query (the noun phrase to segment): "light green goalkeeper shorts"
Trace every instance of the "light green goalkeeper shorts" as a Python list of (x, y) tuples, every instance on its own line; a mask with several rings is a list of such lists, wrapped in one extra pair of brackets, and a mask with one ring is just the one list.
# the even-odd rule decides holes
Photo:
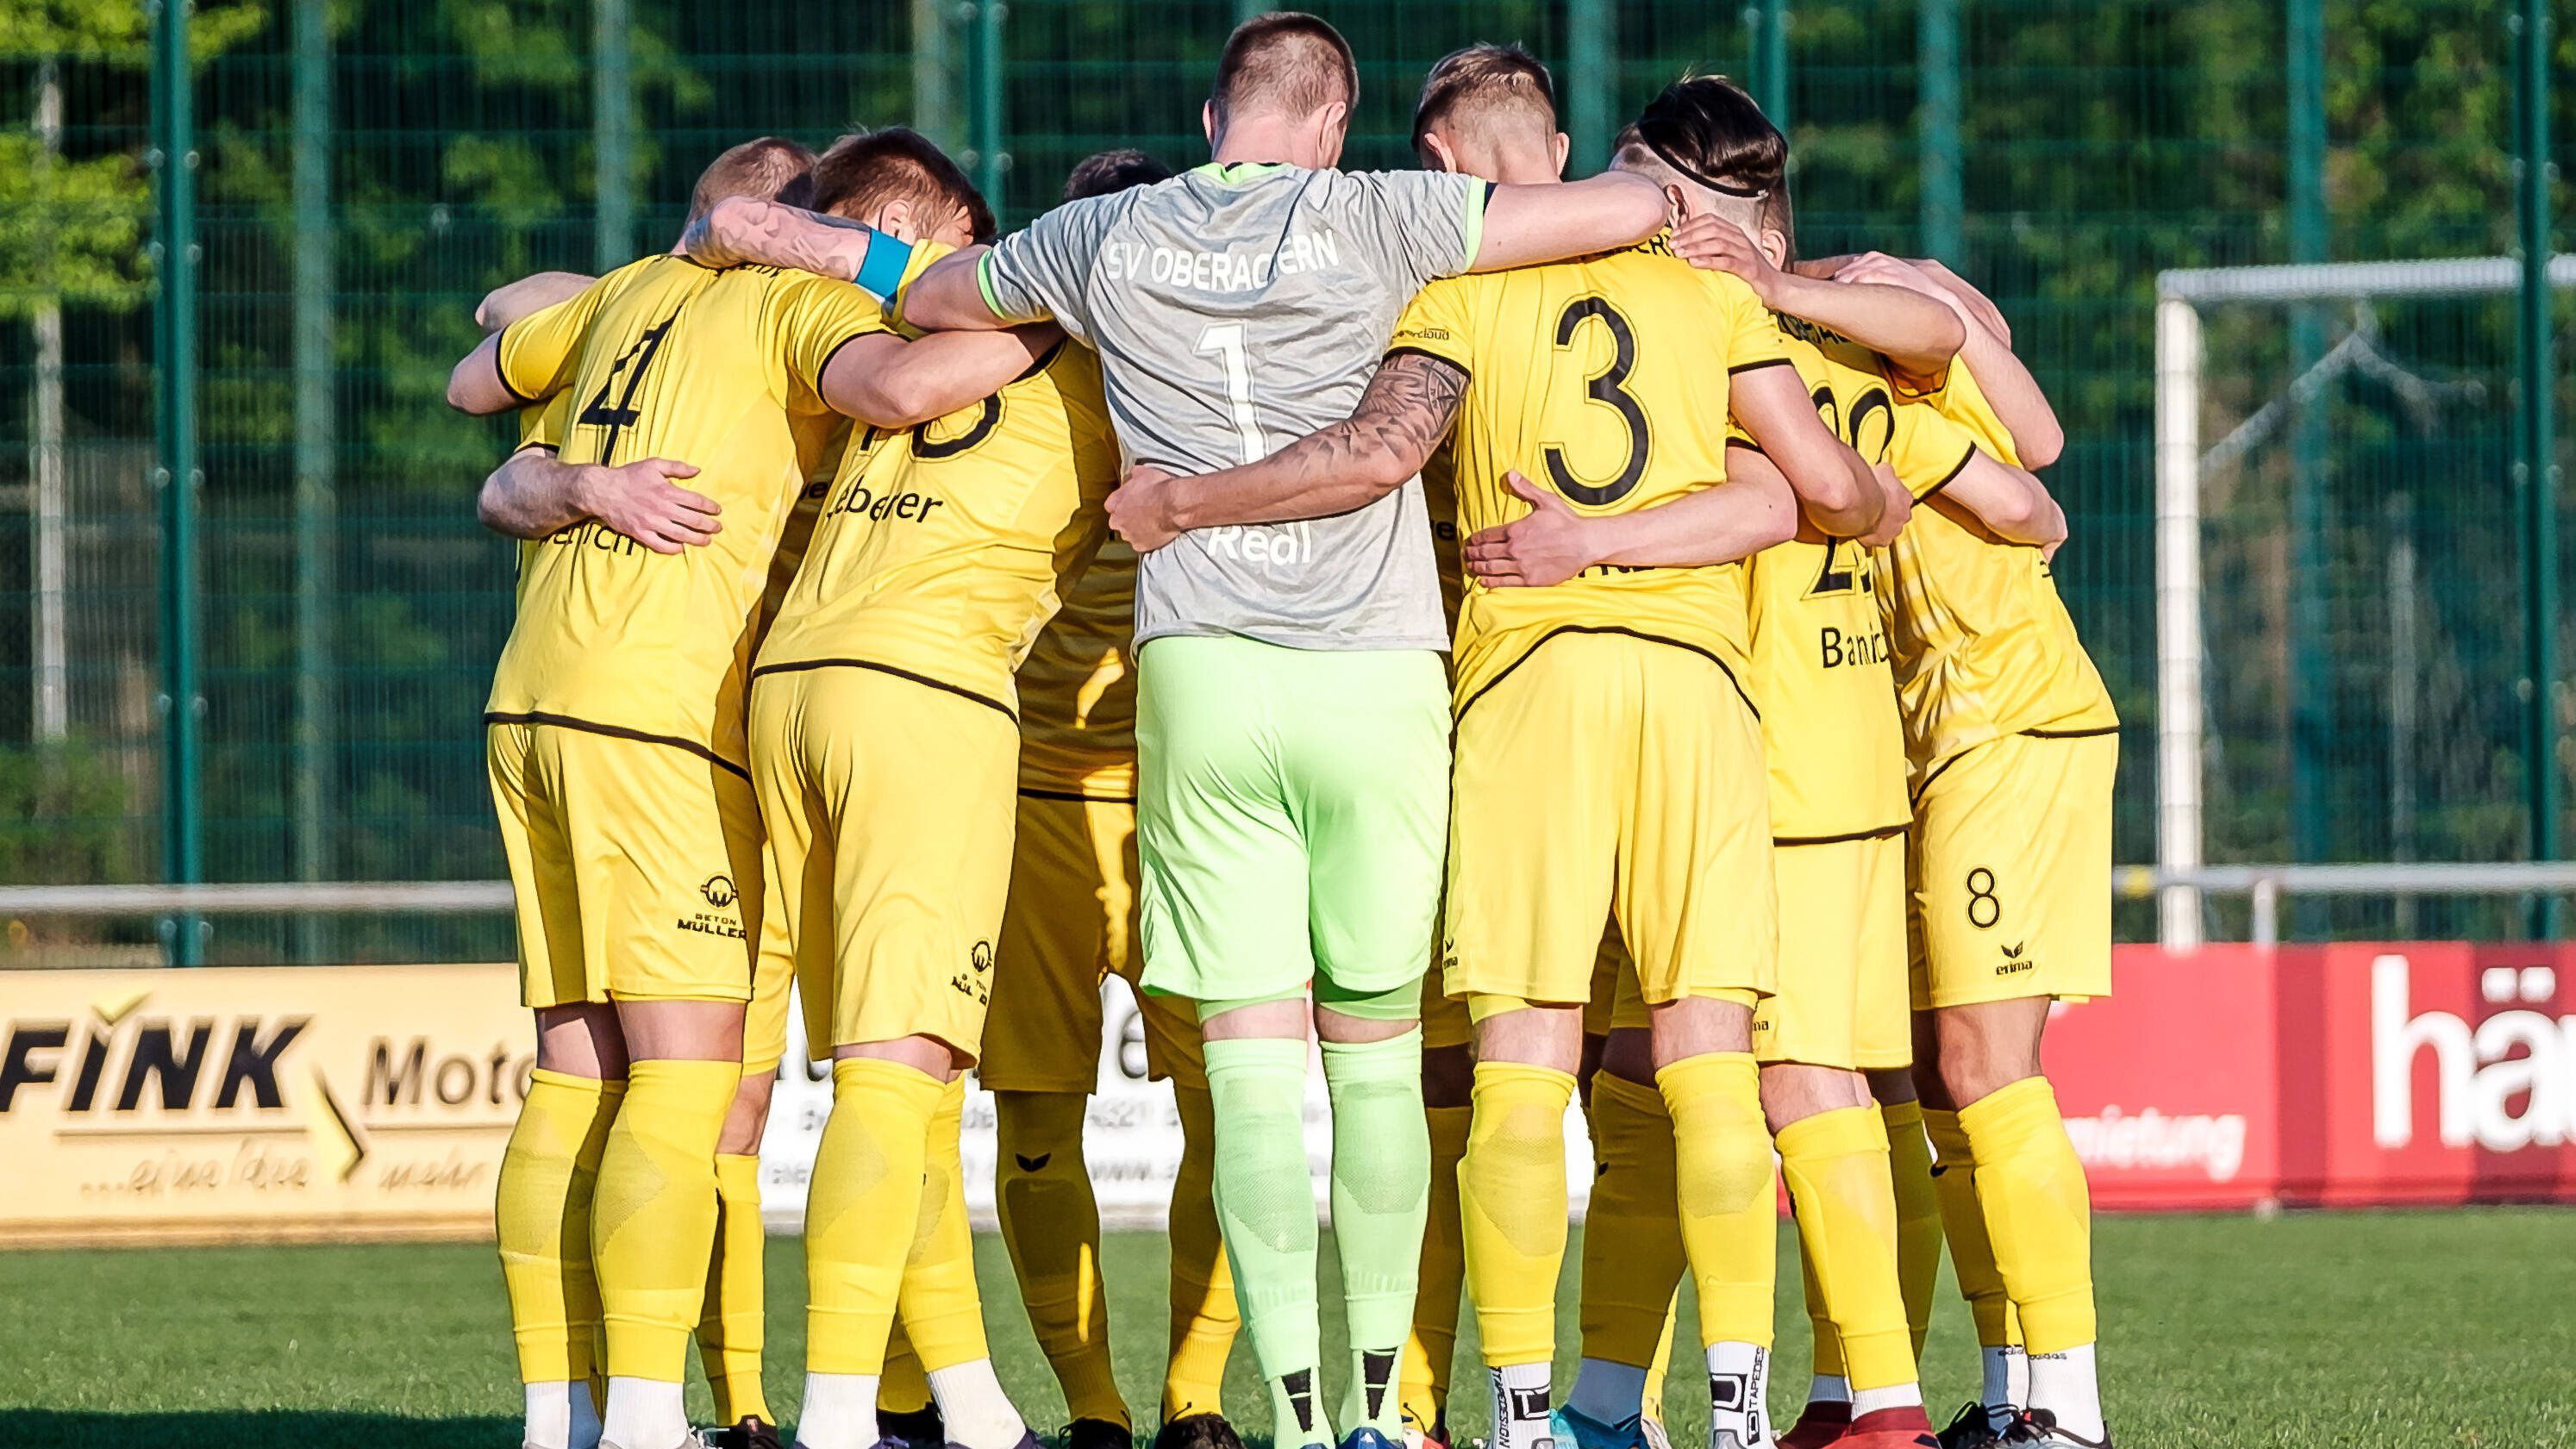
[(1145, 989), (1205, 1001), (1255, 1001), (1299, 995), (1313, 982), (1346, 996), (1389, 991), (1420, 980), (1432, 956), (1447, 833), (1450, 766), (1449, 686), (1439, 655), (1423, 650), (1315, 651), (1286, 648), (1237, 637), (1168, 636), (1147, 642), (1140, 654), (1136, 731), (1139, 751), (1138, 828)]

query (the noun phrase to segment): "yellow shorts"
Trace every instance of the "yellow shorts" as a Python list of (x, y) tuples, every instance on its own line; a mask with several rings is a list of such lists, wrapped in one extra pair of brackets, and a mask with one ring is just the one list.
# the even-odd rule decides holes
[[(1135, 807), (1132, 800), (1093, 800), (1021, 791), (1018, 797), (1016, 842), (979, 1077), (989, 1090), (1088, 1093), (1097, 1085), (1103, 1031), (1102, 984), (1113, 973), (1136, 989), (1143, 964), (1137, 929)], [(1195, 1006), (1186, 999), (1137, 991), (1149, 1077), (1204, 1090), (1206, 1078)]]
[(524, 1003), (534, 1008), (619, 999), (750, 1000), (762, 902), (761, 827), (750, 784), (728, 766), (674, 744), (627, 738), (567, 725), (498, 722), (487, 725), (487, 767), (513, 886)]
[(1447, 993), (1588, 1004), (1607, 918), (1635, 955), (1645, 1001), (1773, 989), (1776, 905), (1763, 747), (1757, 716), (1724, 667), (1695, 651), (1625, 636), (1566, 633), (1549, 638), (1474, 701), (1458, 721), (1444, 960)]
[(2110, 993), (2110, 892), (2112, 797), (2118, 750), (2116, 734), (2068, 737), (2014, 735), (1978, 745), (1933, 769), (1916, 795), (1910, 854), (1912, 1000), (1917, 1010), (2031, 997), (2082, 1000)]
[[(786, 1054), (795, 962), (783, 909), (763, 910), (753, 978), (753, 993), (745, 1015), (743, 1062), (746, 1078), (773, 1072)], [(764, 848), (764, 900), (780, 901), (775, 882), (766, 875), (769, 868)]]
[(1467, 1002), (1464, 998), (1447, 996), (1442, 972), (1435, 969), (1426, 975), (1422, 986), (1421, 1017), (1424, 1050), (1469, 1046), (1473, 1038), (1472, 1022)]
[(1010, 868), (1019, 733), (1011, 716), (995, 704), (864, 667), (838, 665), (757, 675), (751, 692), (750, 727), (755, 782), (767, 831), (770, 865), (788, 930), (811, 1052), (820, 1057), (836, 1046), (928, 1035), (971, 1062), (980, 1049)]
[(1758, 1060), (1866, 1070), (1901, 1068), (1911, 1064), (1911, 1008), (1906, 979), (1904, 836), (1890, 836), (1775, 847), (1774, 860), (1780, 903), (1778, 989), (1756, 1011), (1751, 1042)]

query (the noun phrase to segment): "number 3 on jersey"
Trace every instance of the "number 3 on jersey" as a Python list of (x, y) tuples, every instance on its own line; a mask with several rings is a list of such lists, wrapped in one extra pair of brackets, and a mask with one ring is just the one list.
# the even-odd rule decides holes
[(1606, 329), (1614, 350), (1608, 367), (1587, 379), (1586, 399), (1613, 409), (1625, 425), (1628, 451), (1621, 469), (1605, 483), (1589, 483), (1577, 477), (1560, 444), (1545, 444), (1543, 458), (1552, 483), (1566, 498), (1596, 507), (1615, 503), (1633, 491), (1643, 478), (1651, 444), (1649, 423), (1640, 402), (1625, 387), (1637, 363), (1638, 348), (1633, 324), (1615, 307), (1602, 297), (1586, 296), (1569, 303), (1555, 325), (1553, 342), (1558, 350), (1570, 350), (1583, 323), (1596, 320)]

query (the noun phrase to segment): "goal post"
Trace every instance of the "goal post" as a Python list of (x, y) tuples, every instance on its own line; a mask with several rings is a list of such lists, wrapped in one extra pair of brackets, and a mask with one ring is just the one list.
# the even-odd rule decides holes
[[(2158, 275), (2155, 321), (2155, 597), (2158, 725), (2156, 838), (2162, 883), (2158, 888), (2159, 939), (2169, 950), (2195, 949), (2203, 940), (2202, 887), (2192, 881), (2206, 864), (2207, 695), (2204, 688), (2203, 489), (2209, 473), (2240, 458), (2260, 431), (2276, 424), (2277, 410), (2310, 402), (2329, 385), (2348, 338), (2217, 443), (2205, 444), (2201, 434), (2205, 400), (2204, 314), (2217, 306), (2289, 306), (2330, 302), (2364, 304), (2383, 299), (2467, 298), (2515, 293), (2524, 267), (2517, 257), (2487, 257), (2168, 270)], [(2576, 255), (2553, 255), (2546, 274), (2552, 290), (2576, 289)]]

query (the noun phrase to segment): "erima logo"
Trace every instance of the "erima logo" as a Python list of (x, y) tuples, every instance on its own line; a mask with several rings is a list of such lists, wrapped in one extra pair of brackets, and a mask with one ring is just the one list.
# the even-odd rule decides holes
[(2035, 963), (2024, 955), (2024, 943), (2013, 943), (2000, 946), (2004, 961), (1995, 968), (1995, 975), (2006, 976), (2035, 971)]
[(2374, 959), (2371, 977), (2372, 1113), (2374, 1143), (2385, 1149), (2405, 1148), (2415, 1138), (2414, 1081), (2416, 1063), (2427, 1052), (2432, 1057), (2438, 1140), (2446, 1148), (2477, 1147), (2494, 1152), (2561, 1146), (2576, 1132), (2576, 1013), (2553, 1018), (2544, 1010), (2558, 995), (2557, 973), (2550, 966), (2497, 967), (2481, 974), (2480, 997), (2491, 1006), (2511, 1006), (2472, 1024), (2461, 1015), (2436, 1010), (2414, 1015), (2411, 1008), (2411, 964), (2405, 955), (2391, 953)]
[(1014, 1159), (1021, 1170), (1033, 1173), (1044, 1169), (1051, 1160), (1052, 1152), (1039, 1154), (1035, 1157), (1014, 1153)]

